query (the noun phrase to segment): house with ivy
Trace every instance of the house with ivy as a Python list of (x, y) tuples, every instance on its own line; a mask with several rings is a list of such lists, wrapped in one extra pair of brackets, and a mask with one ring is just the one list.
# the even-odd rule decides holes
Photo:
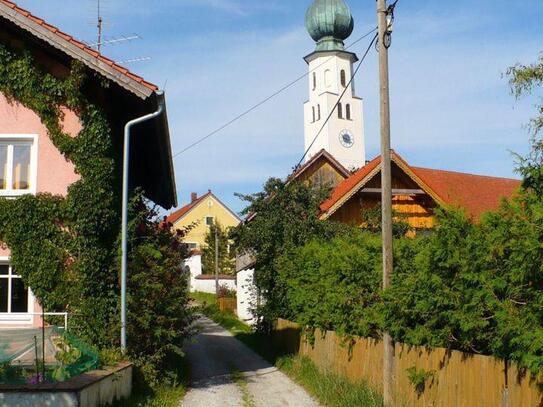
[[(0, 1), (0, 329), (41, 325), (41, 311), (69, 311), (86, 322), (89, 332), (114, 313), (118, 299), (118, 276), (116, 272), (120, 228), (123, 130), (128, 121), (157, 110), (164, 102), (164, 96), (156, 85), (133, 73), (58, 28), (7, 0)], [(132, 133), (130, 187), (142, 191), (147, 199), (167, 209), (177, 206), (167, 113), (134, 128)]]

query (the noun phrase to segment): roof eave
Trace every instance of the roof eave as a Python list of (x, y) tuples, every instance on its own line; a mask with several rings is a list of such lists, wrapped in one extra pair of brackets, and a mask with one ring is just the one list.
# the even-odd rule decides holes
[(163, 114), (161, 116), (163, 130), (161, 134), (163, 138), (163, 144), (165, 148), (164, 156), (166, 161), (165, 165), (165, 169), (167, 172), (168, 184), (166, 194), (164, 201), (164, 205), (160, 205), (167, 209), (178, 206), (175, 173), (171, 145), (169, 126), (165, 96), (164, 92), (155, 92), (157, 102), (157, 106), (162, 104), (164, 108)]
[(0, 15), (14, 24), (30, 33), (34, 36), (42, 40), (65, 53), (71, 57), (83, 63), (90, 68), (142, 99), (147, 99), (155, 92), (151, 89), (140, 82), (136, 81), (116, 70), (98, 58), (94, 57), (79, 47), (66, 40), (35, 21), (24, 16), (16, 10), (11, 8), (4, 3), (0, 3)]

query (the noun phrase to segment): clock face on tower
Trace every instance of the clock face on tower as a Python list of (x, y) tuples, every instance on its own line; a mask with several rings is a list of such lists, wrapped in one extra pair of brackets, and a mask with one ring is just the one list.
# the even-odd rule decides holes
[(347, 148), (351, 148), (354, 144), (354, 137), (350, 131), (348, 130), (342, 130), (339, 135), (339, 138), (341, 145)]

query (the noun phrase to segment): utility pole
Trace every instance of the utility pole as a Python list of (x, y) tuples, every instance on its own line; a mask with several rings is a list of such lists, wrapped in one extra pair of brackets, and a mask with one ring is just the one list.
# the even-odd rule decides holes
[(215, 232), (215, 281), (216, 295), (218, 299), (219, 291), (219, 251), (218, 253), (219, 248), (218, 233), (218, 228), (217, 224), (214, 224)]
[[(380, 107), (381, 129), (381, 167), (382, 209), (382, 234), (383, 268), (383, 289), (389, 288), (393, 271), (392, 211), (391, 151), (390, 130), (389, 78), (388, 53), (391, 31), (389, 10), (385, 0), (377, 0), (378, 28), (378, 40), (380, 80), (380, 92), (381, 102)], [(384, 355), (383, 366), (383, 393), (385, 405), (394, 405), (394, 345), (389, 332), (383, 332)]]

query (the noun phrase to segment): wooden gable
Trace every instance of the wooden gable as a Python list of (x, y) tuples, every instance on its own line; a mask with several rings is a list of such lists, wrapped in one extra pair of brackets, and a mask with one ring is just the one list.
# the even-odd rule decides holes
[(295, 180), (307, 183), (316, 187), (327, 187), (334, 188), (350, 176), (350, 172), (344, 167), (327, 152), (322, 150), (314, 156), (305, 164), (296, 170), (290, 177), (288, 182), (291, 182)]
[[(433, 227), (433, 211), (438, 205), (434, 199), (429, 195), (393, 161), (392, 166), (393, 211), (407, 221), (412, 228), (425, 229)], [(369, 177), (363, 187), (353, 194), (335, 211), (327, 218), (332, 220), (357, 226), (362, 226), (363, 220), (363, 212), (369, 210), (376, 208), (381, 203), (381, 173), (378, 171)]]

